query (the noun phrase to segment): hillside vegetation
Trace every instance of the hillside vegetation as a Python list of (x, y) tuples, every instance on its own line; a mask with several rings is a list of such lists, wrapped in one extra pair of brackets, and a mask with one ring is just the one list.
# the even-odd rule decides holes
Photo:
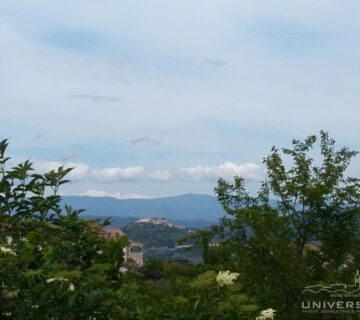
[(123, 230), (130, 239), (138, 241), (143, 242), (146, 249), (153, 248), (165, 247), (170, 248), (174, 248), (177, 244), (177, 240), (185, 237), (189, 235), (190, 229), (180, 229), (163, 225), (156, 224), (150, 223), (131, 223), (123, 228)]

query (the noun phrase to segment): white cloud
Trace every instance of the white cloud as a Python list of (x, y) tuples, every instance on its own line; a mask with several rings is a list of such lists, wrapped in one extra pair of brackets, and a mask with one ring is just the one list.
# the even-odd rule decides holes
[[(173, 179), (178, 179), (193, 182), (212, 181), (216, 181), (219, 177), (228, 178), (238, 175), (250, 181), (259, 181), (262, 177), (262, 171), (259, 165), (252, 163), (237, 164), (227, 161), (221, 164), (213, 166), (205, 166), (201, 165), (184, 167), (180, 169), (179, 174), (165, 170), (158, 170), (147, 172), (143, 166), (115, 167), (109, 167), (94, 169), (83, 163), (79, 162), (64, 162), (53, 160), (48, 160), (40, 159), (34, 161), (35, 168), (39, 173), (44, 173), (62, 166), (66, 168), (74, 168), (66, 178), (74, 182), (82, 181), (102, 183), (124, 182), (135, 181), (150, 181), (167, 182)], [(109, 193), (105, 191), (94, 189), (90, 189), (81, 195), (100, 196), (109, 196), (123, 198), (125, 195), (116, 193)], [(126, 198), (131, 198), (144, 197), (136, 193), (126, 194)]]
[(79, 162), (62, 162), (53, 160), (49, 160), (39, 159), (41, 160), (36, 160), (34, 164), (35, 169), (39, 171), (40, 173), (44, 173), (53, 170), (57, 170), (58, 168), (62, 166), (65, 168), (73, 168), (73, 170), (65, 177), (68, 179), (72, 181), (79, 181), (84, 180), (87, 176), (89, 172), (89, 168), (86, 164)]
[(90, 189), (76, 195), (86, 196), (97, 197), (106, 197), (108, 195), (106, 191), (94, 189)]
[(68, 167), (75, 168), (70, 172), (69, 177), (69, 179), (78, 181), (82, 180), (87, 176), (89, 169), (89, 168), (86, 164), (82, 163), (76, 163), (70, 162), (65, 165)]
[(140, 178), (144, 172), (144, 168), (141, 166), (133, 166), (124, 168), (118, 167), (112, 167), (92, 170), (91, 172), (91, 176), (95, 179), (104, 182), (110, 182), (125, 181), (134, 180)]
[(78, 194), (75, 195), (87, 196), (94, 197), (111, 197), (119, 199), (148, 199), (153, 198), (150, 196), (137, 193), (125, 193), (113, 192), (113, 193), (102, 190), (92, 189), (90, 189)]
[(228, 161), (216, 166), (202, 166), (202, 165), (186, 167), (180, 170), (181, 176), (184, 180), (195, 181), (199, 182), (206, 180), (214, 181), (220, 177), (225, 178), (231, 178), (236, 175), (240, 176), (250, 181), (256, 181), (260, 180), (261, 176), (261, 171), (260, 166), (254, 163), (236, 164)]
[(149, 173), (148, 176), (151, 179), (157, 181), (168, 181), (172, 178), (172, 174), (168, 171), (162, 170), (156, 170), (156, 171)]
[(67, 178), (72, 181), (82, 181), (92, 179), (101, 182), (107, 182), (128, 181), (144, 177), (144, 168), (141, 166), (131, 166), (123, 168), (119, 167), (108, 167), (97, 169), (92, 169), (87, 165), (83, 163), (79, 162), (64, 162), (53, 160), (47, 160), (42, 159), (38, 160), (35, 160), (35, 169), (41, 173), (47, 172), (51, 170), (55, 170), (62, 166), (65, 168), (73, 168), (73, 170), (68, 174)]

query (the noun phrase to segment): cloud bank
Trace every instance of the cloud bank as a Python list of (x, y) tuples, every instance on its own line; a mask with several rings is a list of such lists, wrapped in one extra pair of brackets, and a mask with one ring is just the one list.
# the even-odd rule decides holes
[(194, 181), (198, 182), (206, 180), (212, 181), (216, 181), (219, 177), (227, 179), (231, 178), (235, 176), (239, 176), (249, 181), (258, 181), (262, 178), (260, 166), (254, 163), (236, 164), (228, 161), (216, 166), (202, 166), (202, 165), (186, 167), (181, 169), (181, 177), (186, 180)]
[(142, 166), (117, 167), (91, 168), (87, 165), (83, 163), (68, 162), (64, 162), (49, 160), (37, 160), (36, 169), (43, 173), (51, 170), (55, 170), (62, 165), (66, 168), (73, 168), (69, 175), (69, 179), (75, 182), (84, 180), (97, 182), (108, 183), (125, 182), (144, 181), (149, 180), (155, 182), (162, 182), (179, 181), (183, 180), (196, 182), (207, 181), (215, 181), (221, 177), (226, 179), (230, 179), (236, 175), (240, 176), (250, 182), (259, 181), (262, 177), (262, 170), (260, 166), (254, 163), (237, 164), (227, 161), (221, 164), (213, 166), (207, 166), (201, 165), (184, 167), (174, 171), (162, 170), (148, 171)]

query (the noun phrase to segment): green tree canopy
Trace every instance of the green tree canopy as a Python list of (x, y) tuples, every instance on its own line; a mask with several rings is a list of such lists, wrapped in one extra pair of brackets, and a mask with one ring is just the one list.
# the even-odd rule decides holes
[(359, 263), (359, 218), (360, 182), (358, 178), (346, 176), (346, 172), (351, 161), (358, 153), (345, 147), (337, 149), (334, 140), (322, 130), (319, 137), (312, 135), (303, 141), (293, 140), (291, 148), (280, 149), (273, 147), (270, 154), (263, 160), (266, 170), (266, 178), (255, 197), (246, 191), (244, 180), (240, 177), (235, 177), (233, 183), (219, 178), (215, 192), (227, 215), (214, 230), (223, 237), (222, 246), (233, 253), (229, 257), (228, 262), (238, 268), (249, 292), (259, 299), (265, 307), (273, 307), (286, 315), (283, 319), (301, 319), (298, 308), (302, 290), (307, 285), (331, 278), (346, 277), (347, 272), (342, 272), (344, 268), (355, 269)]
[(107, 319), (114, 311), (111, 305), (118, 302), (116, 295), (122, 284), (122, 278), (118, 270), (123, 260), (123, 248), (127, 243), (126, 237), (115, 241), (107, 241), (97, 235), (102, 227), (97, 221), (84, 221), (79, 218), (80, 210), (74, 210), (69, 207), (60, 205), (59, 187), (66, 182), (65, 177), (71, 170), (62, 167), (43, 174), (35, 173), (30, 160), (8, 168), (10, 158), (6, 157), (7, 140), (2, 140), (0, 144), (0, 319), (94, 319)]

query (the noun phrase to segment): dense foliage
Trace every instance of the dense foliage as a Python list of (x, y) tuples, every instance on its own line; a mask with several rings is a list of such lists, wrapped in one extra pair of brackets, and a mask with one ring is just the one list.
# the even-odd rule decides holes
[(159, 224), (147, 223), (133, 223), (124, 227), (123, 230), (132, 240), (143, 242), (146, 249), (154, 247), (161, 247), (174, 248), (177, 244), (177, 239), (186, 237), (189, 233), (189, 229), (181, 229), (164, 225)]
[(123, 260), (123, 248), (127, 242), (126, 237), (115, 241), (106, 241), (98, 236), (99, 226), (93, 222), (79, 220), (79, 212), (68, 207), (62, 210), (59, 204), (60, 198), (58, 194), (59, 187), (65, 182), (64, 177), (71, 170), (62, 168), (43, 174), (34, 173), (31, 162), (27, 161), (8, 170), (7, 165), (9, 159), (5, 154), (8, 141), (1, 141), (0, 146), (0, 248), (0, 293), (1, 297), (0, 312), (1, 318), (20, 319), (89, 319), (96, 316), (97, 319), (107, 318), (107, 315), (118, 314), (111, 306), (120, 301), (115, 292), (120, 289), (122, 280), (118, 270)]
[[(192, 230), (188, 229), (182, 229), (165, 225), (149, 223), (132, 223), (127, 225), (122, 229), (129, 238), (144, 243), (144, 260), (150, 259), (171, 260), (169, 261), (178, 260), (188, 260), (194, 263), (202, 262), (202, 251), (200, 247), (196, 246), (187, 247), (195, 242), (188, 239), (188, 236), (192, 234)], [(188, 240), (181, 241), (181, 246), (179, 246), (179, 241), (187, 238)]]
[[(334, 140), (330, 138), (326, 132), (320, 132), (319, 147), (317, 136), (310, 136), (303, 141), (294, 140), (292, 148), (277, 149), (273, 147), (269, 156), (264, 159), (264, 164), (267, 170), (267, 176), (256, 196), (252, 196), (246, 191), (243, 178), (235, 177), (233, 183), (220, 179), (215, 191), (227, 214), (218, 226), (213, 227), (213, 231), (222, 237), (221, 246), (211, 252), (208, 262), (221, 263), (238, 271), (247, 293), (255, 298), (265, 308), (270, 306), (278, 310), (279, 319), (303, 319), (300, 309), (301, 291), (308, 285), (323, 283), (349, 282), (359, 267), (360, 229), (359, 211), (360, 189), (360, 180), (354, 177), (347, 177), (346, 172), (351, 160), (357, 154), (347, 148), (336, 149)], [(331, 314), (328, 319), (333, 319)]]

